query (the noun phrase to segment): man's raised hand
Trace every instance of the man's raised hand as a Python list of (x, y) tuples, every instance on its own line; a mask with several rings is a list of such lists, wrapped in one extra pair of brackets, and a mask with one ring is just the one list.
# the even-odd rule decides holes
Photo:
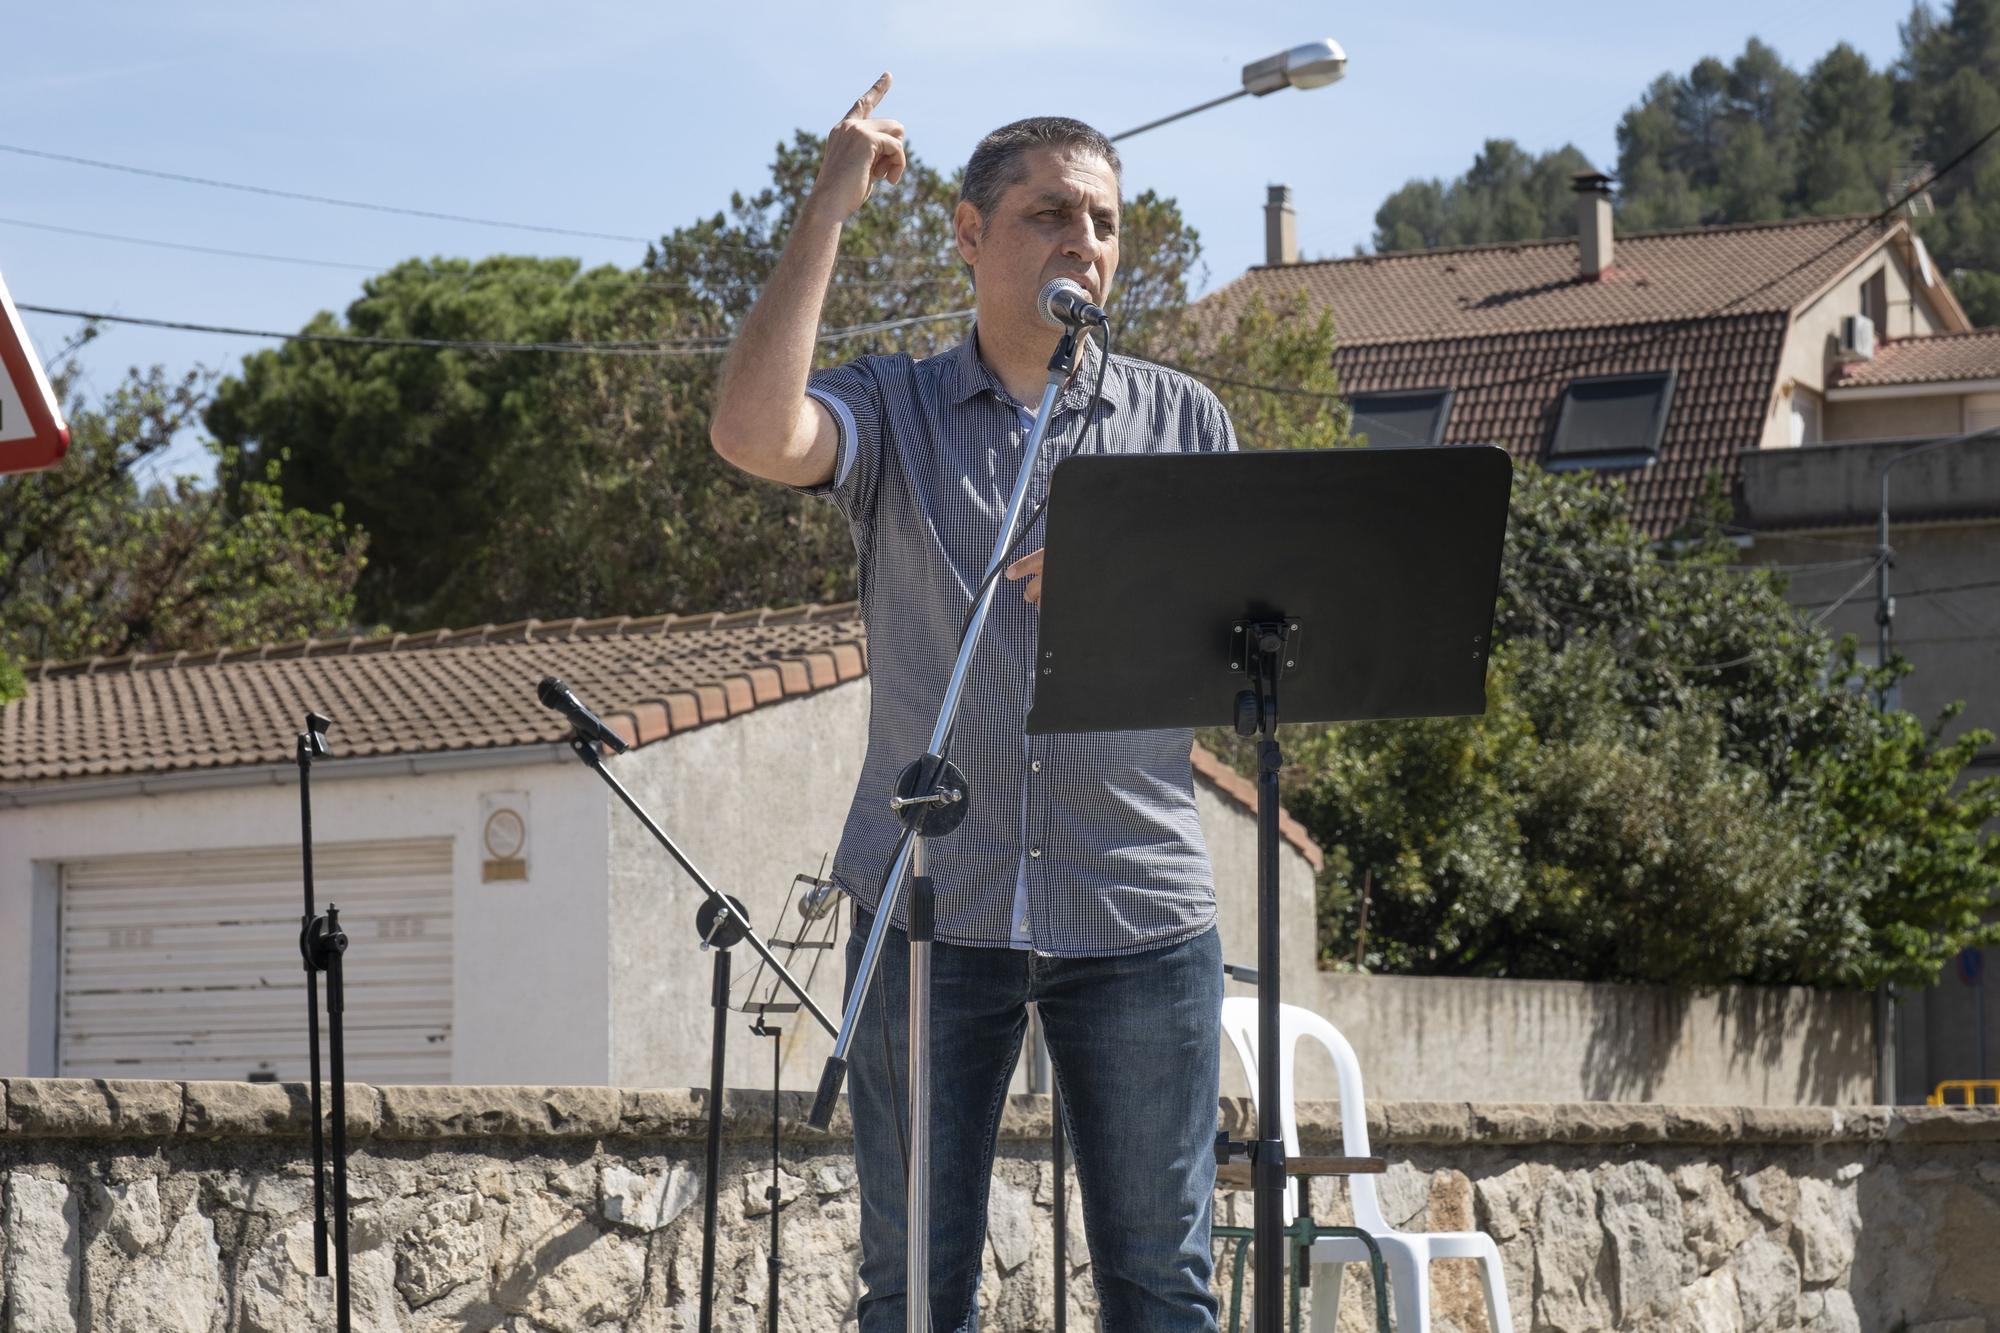
[(843, 220), (859, 210), (877, 180), (899, 183), (907, 165), (904, 143), (905, 129), (897, 120), (874, 118), (874, 111), (891, 87), (891, 75), (885, 71), (857, 100), (831, 132), (813, 194), (835, 210)]

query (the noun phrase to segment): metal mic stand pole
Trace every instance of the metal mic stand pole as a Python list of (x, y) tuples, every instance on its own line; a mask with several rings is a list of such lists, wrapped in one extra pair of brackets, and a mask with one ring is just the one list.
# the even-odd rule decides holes
[(929, 1039), (930, 949), (934, 939), (935, 889), (924, 869), (923, 841), (951, 833), (968, 813), (969, 788), (962, 771), (945, 760), (971, 662), (997, 589), (997, 569), (1010, 550), (1057, 395), (1073, 371), (1080, 340), (1074, 329), (1066, 330), (1050, 361), (1048, 378), (986, 572), (982, 591), (968, 620), (926, 753), (902, 770), (889, 806), (906, 828), (889, 870), (870, 935), (851, 987), (833, 1054), (828, 1058), (809, 1121), (815, 1128), (827, 1128), (842, 1085), (859, 1016), (870, 990), (905, 873), (909, 872), (911, 893), (907, 917), (909, 953), (908, 1074), (909, 1135), (906, 1186), (906, 1327), (909, 1333), (929, 1333)]
[(334, 1215), (333, 1246), (335, 1260), (336, 1316), (338, 1333), (348, 1333), (351, 1329), (344, 1071), (344, 991), (341, 959), (349, 941), (338, 924), (338, 907), (330, 905), (325, 915), (315, 912), (310, 777), (312, 759), (330, 754), (324, 736), (332, 721), (315, 712), (307, 712), (305, 730), (297, 735), (295, 752), (300, 776), (303, 906), (299, 944), (303, 965), (308, 977), (308, 1034), (313, 1157), (315, 1275), (328, 1276), (328, 1233), (325, 1183), (326, 1171), (319, 1045), (318, 972), (327, 972), (328, 1030), (333, 1093)]

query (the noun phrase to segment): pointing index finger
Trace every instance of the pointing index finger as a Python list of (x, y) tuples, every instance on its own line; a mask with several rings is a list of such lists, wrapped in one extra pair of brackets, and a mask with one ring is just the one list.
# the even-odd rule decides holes
[(864, 120), (870, 118), (891, 86), (892, 80), (891, 74), (886, 71), (854, 102), (847, 118), (851, 120)]

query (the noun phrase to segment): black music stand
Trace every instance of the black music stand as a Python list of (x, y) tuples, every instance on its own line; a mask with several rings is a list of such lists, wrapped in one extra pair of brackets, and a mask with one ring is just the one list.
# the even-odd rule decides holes
[(1279, 915), (1278, 883), (1279, 719), (1307, 723), (1481, 714), (1511, 475), (1505, 451), (1481, 446), (1122, 457), (1076, 455), (1052, 473), (1034, 699), (1026, 727), (1029, 734), (1229, 725), (1258, 744), (1258, 1127), (1254, 1142), (1218, 1142), (1218, 1160), (1246, 1155), (1254, 1179), (1255, 1333), (1278, 1333), (1282, 1326), (1284, 1150), (1278, 1101)]

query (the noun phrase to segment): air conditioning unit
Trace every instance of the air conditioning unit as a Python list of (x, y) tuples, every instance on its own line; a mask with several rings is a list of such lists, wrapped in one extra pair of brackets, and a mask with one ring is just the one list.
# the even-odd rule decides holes
[(1872, 359), (1875, 351), (1875, 329), (1871, 317), (1857, 314), (1842, 317), (1840, 326), (1838, 359), (1843, 362), (1863, 361)]

